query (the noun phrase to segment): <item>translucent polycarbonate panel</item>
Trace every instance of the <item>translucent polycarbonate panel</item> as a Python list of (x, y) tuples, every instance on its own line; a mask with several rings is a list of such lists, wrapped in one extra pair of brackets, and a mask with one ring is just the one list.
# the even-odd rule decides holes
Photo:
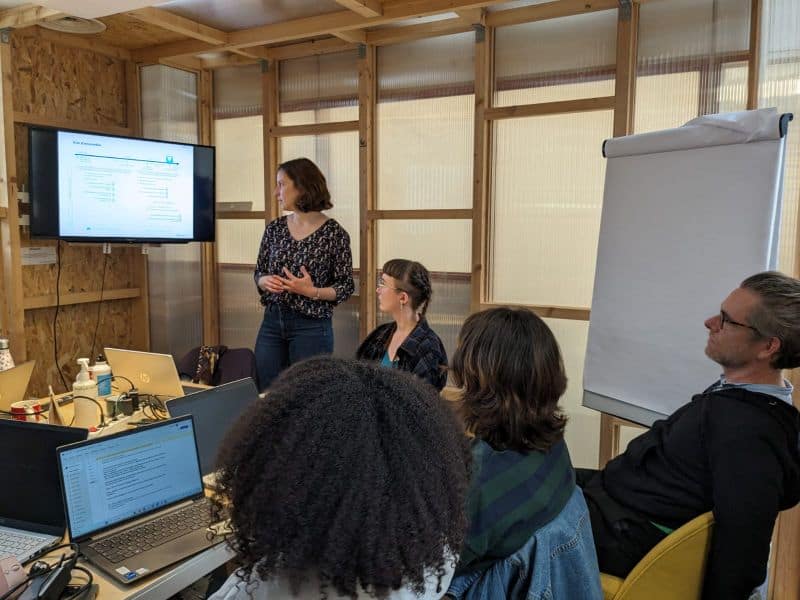
[(750, 0), (650, 0), (640, 5), (640, 17), (638, 41), (638, 58), (640, 63), (650, 64), (661, 61), (684, 60), (702, 60), (711, 54), (724, 55), (747, 51), (749, 46)]
[(217, 222), (216, 241), (216, 258), (218, 263), (223, 264), (246, 265), (251, 271), (251, 275), (255, 266), (258, 250), (264, 231), (266, 223), (264, 219), (246, 219), (226, 220), (222, 219)]
[(597, 468), (599, 456), (600, 413), (596, 411), (582, 406), (583, 390), (583, 373), (588, 333), (588, 322), (562, 319), (544, 319), (554, 335), (559, 345), (563, 359), (568, 380), (567, 390), (558, 403), (568, 418), (565, 437), (572, 461), (574, 466), (580, 468)]
[(472, 186), (474, 123), (474, 95), (460, 95), (380, 103), (377, 107), (377, 204), (379, 209), (422, 209), (471, 208), (473, 200)]
[[(355, 358), (356, 352), (360, 342), (359, 337), (359, 306), (357, 297), (353, 296), (351, 299), (339, 305), (334, 309), (333, 318), (334, 342), (334, 356), (345, 358)], [(356, 289), (358, 289), (358, 282), (356, 279)]]
[(747, 106), (747, 93), (748, 65), (747, 61), (724, 63), (721, 70), (719, 92), (719, 112), (737, 112), (746, 110)]
[[(148, 249), (148, 270), (150, 325), (150, 349), (155, 352), (168, 353), (179, 358), (192, 348), (202, 343), (202, 313), (200, 243), (183, 244), (166, 244)], [(198, 140), (197, 78), (195, 74), (161, 65), (143, 66), (140, 72), (142, 100), (142, 137), (195, 144)]]
[(747, 78), (742, 76), (741, 65), (746, 62), (749, 42), (750, 0), (655, 0), (641, 4), (639, 30), (634, 132), (638, 133), (679, 126), (697, 115), (744, 109), (746, 104)]
[(699, 71), (690, 71), (642, 76), (638, 76), (636, 82), (636, 102), (634, 120), (634, 133), (642, 133), (680, 126), (697, 115), (697, 104), (700, 76)]
[(490, 302), (554, 306), (590, 307), (591, 301), (606, 163), (601, 153), (602, 142), (612, 135), (613, 111), (594, 112), (502, 120), (494, 123), (492, 202), (490, 218)]
[(471, 273), (471, 221), (461, 220), (422, 219), (418, 220), (391, 220), (377, 221), (377, 252), (378, 266), (393, 258), (402, 258), (419, 261), (431, 271), (454, 273)]
[(220, 263), (218, 270), (220, 314), (220, 343), (233, 348), (254, 348), (257, 334), (263, 315), (263, 308), (260, 304), (253, 278), (253, 266)]
[[(305, 124), (358, 119), (358, 83), (357, 50), (344, 52), (284, 60), (279, 63), (279, 124)], [(339, 108), (350, 107), (345, 116), (340, 112), (331, 112), (325, 109)]]
[(143, 137), (159, 139), (176, 142), (198, 143), (198, 105), (197, 74), (162, 65), (149, 65), (140, 68), (141, 81)]
[(262, 114), (262, 76), (260, 63), (251, 65), (239, 66), (216, 69), (213, 73), (214, 101), (214, 115), (216, 119), (257, 115)]
[[(569, 100), (588, 97), (613, 95), (615, 84), (617, 9), (501, 27), (495, 31), (495, 106), (507, 106), (540, 102)], [(591, 82), (590, 86), (577, 85)]]
[(475, 34), (471, 32), (434, 37), (408, 42), (379, 47), (377, 53), (378, 102), (406, 99), (416, 99), (437, 96), (465, 95), (474, 93), (474, 58)]
[(225, 210), (248, 211), (264, 210), (264, 165), (263, 142), (263, 121), (260, 115), (235, 118), (218, 119), (214, 121), (214, 140), (216, 148), (216, 192), (217, 210), (223, 214)]
[(780, 112), (792, 112), (796, 118), (789, 126), (783, 186), (782, 226), (780, 239), (779, 268), (786, 273), (797, 275), (800, 265), (797, 261), (798, 247), (798, 215), (800, 196), (800, 140), (798, 118), (800, 114), (800, 30), (800, 4), (794, 0), (765, 0), (763, 4), (761, 46), (762, 67), (758, 102), (760, 107), (777, 107)]
[(295, 158), (306, 157), (313, 161), (320, 169), (326, 178), (334, 209), (326, 211), (326, 215), (336, 219), (349, 234), (354, 265), (358, 267), (359, 261), (359, 145), (358, 132), (343, 132), (313, 136), (297, 136), (280, 138), (279, 145), (280, 161), (284, 162)]

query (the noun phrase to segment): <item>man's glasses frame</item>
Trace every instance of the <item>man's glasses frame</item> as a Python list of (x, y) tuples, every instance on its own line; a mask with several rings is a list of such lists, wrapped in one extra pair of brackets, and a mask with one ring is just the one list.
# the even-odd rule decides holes
[(725, 311), (721, 310), (719, 314), (720, 320), (720, 328), (723, 329), (726, 323), (736, 326), (750, 329), (758, 334), (758, 335), (763, 337), (763, 334), (756, 328), (751, 325), (739, 322), (732, 319), (730, 317)]

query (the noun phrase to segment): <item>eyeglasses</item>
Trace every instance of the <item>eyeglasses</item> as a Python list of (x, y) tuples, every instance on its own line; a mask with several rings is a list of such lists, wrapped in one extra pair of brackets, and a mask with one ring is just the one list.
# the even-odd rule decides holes
[(724, 328), (725, 323), (740, 327), (748, 328), (754, 331), (760, 335), (762, 335), (760, 331), (754, 327), (750, 325), (744, 323), (738, 322), (730, 318), (728, 314), (721, 310), (719, 314), (720, 320), (720, 329)]
[(382, 288), (392, 289), (392, 290), (400, 292), (404, 292), (406, 291), (401, 288), (395, 287), (389, 285), (385, 282), (383, 278), (379, 278), (377, 282), (377, 287)]

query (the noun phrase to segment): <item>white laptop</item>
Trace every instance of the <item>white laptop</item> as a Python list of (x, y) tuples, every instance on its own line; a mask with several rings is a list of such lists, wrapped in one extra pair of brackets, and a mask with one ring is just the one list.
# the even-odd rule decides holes
[(0, 371), (0, 411), (9, 412), (13, 403), (23, 400), (36, 362), (32, 360), (5, 371)]
[(66, 529), (64, 502), (61, 493), (58, 474), (57, 447), (85, 440), (88, 434), (86, 429), (11, 420), (0, 420), (0, 479), (5, 491), (0, 494), (0, 556), (13, 555), (22, 563), (30, 561), (60, 542)]
[(122, 379), (122, 384), (119, 380), (115, 381), (121, 391), (126, 391), (125, 384), (127, 379), (140, 393), (163, 397), (178, 397), (203, 389), (207, 386), (187, 385), (182, 384), (172, 355), (112, 348), (104, 348), (106, 359), (112, 370), (113, 376)]

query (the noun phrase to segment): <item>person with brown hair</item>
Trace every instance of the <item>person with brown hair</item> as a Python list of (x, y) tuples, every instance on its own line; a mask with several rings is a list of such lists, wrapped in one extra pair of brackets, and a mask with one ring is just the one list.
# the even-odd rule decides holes
[(467, 498), (468, 530), (448, 596), (460, 598), (469, 591), (469, 598), (522, 597), (602, 598), (597, 563), (586, 504), (575, 482), (575, 474), (564, 438), (566, 418), (557, 404), (568, 384), (558, 343), (547, 325), (529, 309), (500, 307), (472, 314), (463, 325), (452, 363), (453, 380), (461, 388), (460, 411), (467, 430), (473, 434), (471, 482)]
[(425, 316), (432, 294), (429, 271), (419, 262), (402, 259), (394, 259), (388, 261), (383, 267), (377, 286), (379, 310), (392, 316), (392, 321), (376, 328), (364, 341), (358, 349), (356, 355), (358, 359), (379, 361), (385, 367), (396, 368), (415, 374), (441, 391), (447, 383), (447, 355), (440, 338), (429, 326)]
[(255, 353), (260, 390), (266, 389), (282, 369), (303, 359), (318, 354), (330, 354), (333, 350), (332, 310), (353, 294), (352, 258), (349, 235), (337, 221), (326, 216), (322, 211), (333, 208), (324, 175), (314, 163), (306, 158), (299, 158), (279, 164), (275, 194), (282, 210), (292, 212), (287, 216), (279, 217), (267, 225), (259, 249), (254, 275), (261, 303), (265, 307), (263, 320), (256, 340)]

